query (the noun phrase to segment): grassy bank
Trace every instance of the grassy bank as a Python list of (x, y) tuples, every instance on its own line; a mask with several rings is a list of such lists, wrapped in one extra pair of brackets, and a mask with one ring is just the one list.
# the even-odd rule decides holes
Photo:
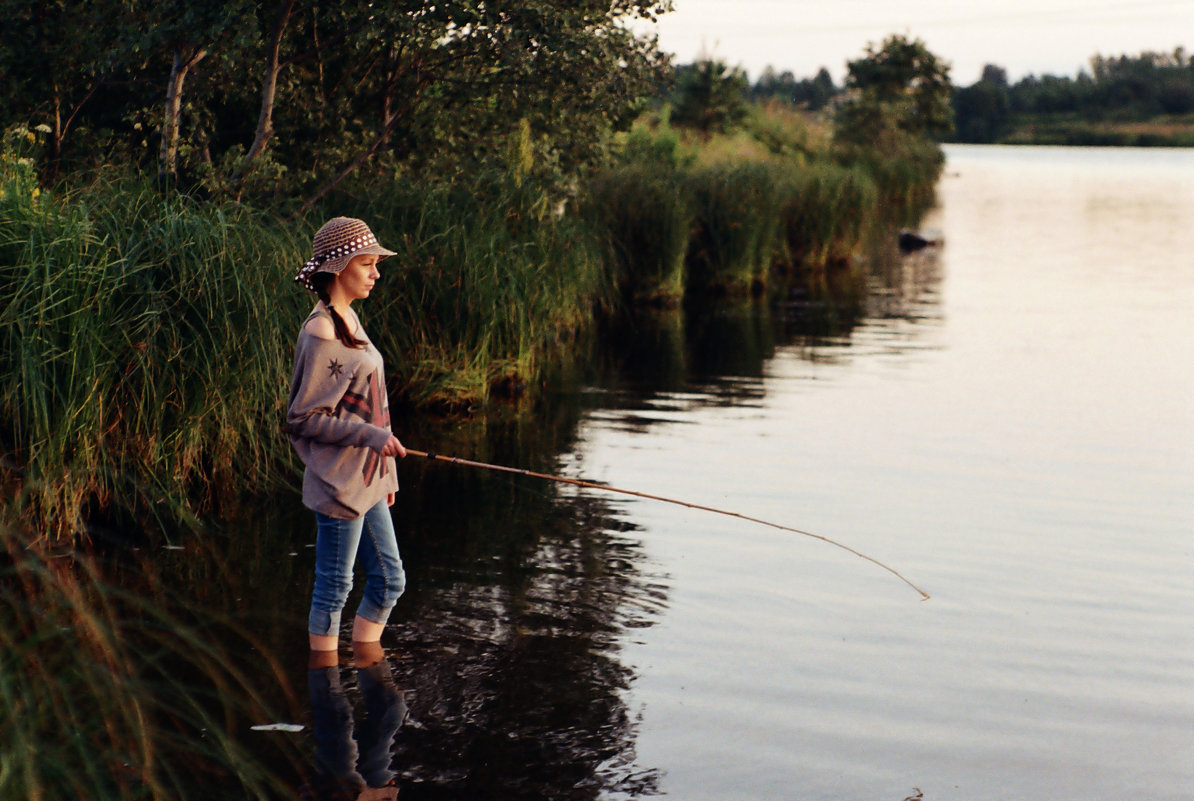
[(644, 119), (620, 145), (618, 155), (569, 196), (550, 190), (521, 166), (449, 182), (404, 182), (353, 187), (301, 221), (283, 222), (265, 211), (159, 193), (144, 179), (113, 171), (66, 190), (40, 191), (27, 157), (7, 146), (0, 167), (0, 285), (7, 302), (0, 314), (0, 452), (6, 520), (51, 537), (80, 534), (99, 524), (154, 528), (212, 510), (223, 497), (295, 481), (296, 463), (281, 430), (295, 329), (312, 302), (290, 279), (307, 254), (312, 231), (329, 215), (365, 217), (399, 256), (384, 263), (381, 291), (360, 312), (387, 359), (393, 402), (455, 412), (476, 408), (496, 394), (517, 395), (540, 378), (540, 363), (592, 320), (595, 309), (622, 302), (673, 305), (685, 298), (780, 293), (793, 277), (851, 262), (874, 224), (889, 224), (929, 198), (941, 164), (936, 148), (892, 154), (835, 150), (826, 129), (789, 112), (757, 108), (745, 129), (706, 140), (671, 129), (664, 118)]
[[(153, 527), (211, 509), (228, 490), (253, 492), (294, 479), (295, 463), (282, 429), (295, 333), (313, 300), (290, 280), (308, 254), (311, 231), (322, 217), (290, 225), (243, 207), (161, 196), (142, 180), (114, 175), (65, 193), (39, 192), (29, 176), (10, 169), (0, 201), (0, 289), (8, 301), (0, 312), (0, 402), (4, 423), (0, 435), (8, 518), (52, 535), (83, 533), (93, 524)], [(389, 360), (394, 401), (457, 410), (483, 401), (492, 392), (513, 391), (536, 375), (536, 360), (584, 323), (608, 292), (603, 265), (576, 220), (552, 221), (545, 194), (500, 178), (486, 178), (466, 187), (397, 187), (363, 208), (342, 197), (338, 209), (367, 217), (401, 256), (384, 265), (383, 289), (360, 311)]]
[(366, 201), (342, 196), (327, 205), (326, 216), (336, 213), (362, 217), (400, 255), (382, 265), (382, 291), (362, 307), (374, 338), (388, 358), (388, 371), (399, 377), (399, 395), (420, 407), (460, 410), (484, 403), (490, 393), (517, 394), (525, 383), (535, 378), (537, 361), (591, 318), (593, 306), (610, 302), (613, 289), (612, 278), (588, 226), (576, 216), (560, 216), (551, 194), (530, 180), (502, 173), (479, 175), (462, 184), (400, 184), (370, 187)]
[(1145, 121), (1114, 121), (1094, 122), (1075, 115), (1020, 115), (1013, 130), (1000, 140), (1001, 144), (1035, 145), (1154, 147), (1194, 147), (1194, 115), (1167, 116)]
[(873, 226), (911, 225), (932, 202), (935, 184), (944, 163), (939, 148), (931, 142), (905, 143), (896, 153), (836, 147), (827, 125), (779, 106), (756, 106), (742, 130), (707, 138), (670, 127), (666, 111), (645, 116), (622, 142), (618, 160), (588, 184), (584, 215), (606, 246), (609, 261), (626, 298), (658, 304), (674, 304), (687, 297), (740, 296), (783, 290), (786, 278), (800, 271), (821, 271), (841, 266), (858, 256)]
[(215, 477), (246, 486), (261, 486), (288, 457), (279, 433), (288, 361), (283, 343), (302, 312), (296, 296), (282, 292), (286, 264), (302, 260), (299, 239), (267, 216), (241, 208), (210, 206), (179, 197), (162, 198), (142, 183), (114, 178), (65, 194), (34, 193), (30, 184), (10, 175), (0, 199), (0, 289), (6, 301), (0, 316), (0, 404), (5, 422), (0, 439), (12, 497), (5, 506), (38, 528), (59, 533), (83, 531), (85, 521), (117, 507), (146, 524), (159, 515), (172, 519), (209, 503)]

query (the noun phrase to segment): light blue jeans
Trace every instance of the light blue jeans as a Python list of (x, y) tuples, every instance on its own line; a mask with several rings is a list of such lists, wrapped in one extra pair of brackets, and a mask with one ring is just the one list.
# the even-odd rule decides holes
[(366, 579), (363, 595), (356, 614), (374, 623), (385, 623), (405, 588), (405, 575), (398, 549), (394, 527), (388, 506), (383, 498), (360, 518), (352, 520), (341, 520), (317, 513), (317, 532), (315, 578), (308, 628), (311, 634), (326, 636), (339, 634), (341, 614), (353, 584), (353, 571), (355, 560), (360, 559)]

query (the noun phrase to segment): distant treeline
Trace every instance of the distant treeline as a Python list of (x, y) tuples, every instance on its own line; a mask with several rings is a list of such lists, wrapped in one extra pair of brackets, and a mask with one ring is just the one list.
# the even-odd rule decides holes
[[(1081, 70), (1077, 76), (1029, 75), (1012, 84), (1004, 67), (988, 63), (980, 80), (969, 86), (952, 88), (953, 133), (943, 135), (944, 141), (975, 143), (1166, 146), (1194, 146), (1194, 60), (1180, 46), (1170, 53), (1145, 52), (1138, 55), (1092, 56), (1089, 70)], [(824, 67), (812, 78), (797, 78), (793, 73), (768, 67), (753, 83), (746, 84), (743, 92), (753, 100), (788, 103), (815, 113), (834, 108), (850, 95), (846, 86), (838, 86)]]
[(1005, 69), (987, 64), (978, 83), (954, 91), (955, 141), (975, 143), (1000, 143), (1194, 146), (1194, 62), (1181, 47), (1170, 53), (1146, 52), (1136, 56), (1092, 57), (1090, 71), (1081, 71), (1076, 78), (1030, 75), (1011, 85)]
[(773, 67), (767, 67), (750, 88), (749, 92), (752, 99), (759, 100), (783, 100), (815, 112), (824, 108), (844, 91), (844, 87), (837, 86), (827, 69), (822, 67), (813, 78), (803, 78), (798, 80), (791, 71), (776, 72)]

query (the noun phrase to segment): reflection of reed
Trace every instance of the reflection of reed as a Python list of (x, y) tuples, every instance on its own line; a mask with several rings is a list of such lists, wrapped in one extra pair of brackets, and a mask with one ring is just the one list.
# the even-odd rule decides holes
[(793, 270), (783, 277), (783, 285), (774, 287), (774, 298), (705, 305), (695, 301), (673, 309), (632, 310), (604, 324), (589, 360), (595, 375), (591, 382), (616, 391), (616, 404), (603, 414), (627, 431), (645, 432), (650, 426), (673, 419), (675, 411), (704, 406), (742, 406), (757, 403), (762, 397), (767, 366), (779, 348), (812, 362), (833, 362), (842, 359), (839, 345), (848, 341), (855, 327), (867, 320), (892, 318), (913, 319), (932, 316), (939, 303), (938, 288), (942, 277), (937, 247), (901, 256), (894, 227), (884, 224), (870, 225), (865, 258), (845, 260), (830, 268)]
[[(601, 384), (621, 389), (618, 406), (621, 419), (628, 428), (644, 428), (653, 421), (652, 414), (680, 405), (738, 405), (759, 399), (758, 378), (762, 378), (765, 361), (774, 354), (773, 324), (769, 307), (761, 302), (746, 300), (714, 312), (703, 310), (693, 313), (686, 309), (639, 310), (620, 319), (602, 332), (600, 352), (591, 359), (602, 370)], [(647, 413), (636, 419), (637, 412)]]
[[(42, 544), (21, 542), (18, 533), (0, 531), (6, 550), (0, 558), (0, 753), (5, 761), (0, 773), (0, 798), (191, 799), (218, 797), (269, 797), (283, 786), (241, 741), (252, 722), (272, 718), (261, 689), (282, 685), (279, 666), (256, 651), (257, 643), (232, 620), (180, 602), (152, 559), (119, 565), (82, 552), (47, 555)], [(246, 672), (236, 655), (253, 653), (254, 673)]]

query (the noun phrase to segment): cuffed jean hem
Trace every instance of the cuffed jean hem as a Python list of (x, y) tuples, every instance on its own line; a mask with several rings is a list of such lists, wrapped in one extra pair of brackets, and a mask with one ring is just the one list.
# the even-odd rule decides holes
[[(335, 635), (339, 633), (342, 617), (342, 610), (328, 612), (312, 608), (309, 614), (308, 627), (309, 633), (321, 636)], [(395, 606), (381, 607), (371, 603), (363, 598), (355, 614), (369, 621), (378, 624), (385, 624)]]
[(317, 513), (316, 573), (308, 624), (309, 633), (319, 636), (339, 635), (342, 612), (353, 583), (353, 566), (359, 557), (366, 577), (365, 589), (356, 615), (375, 623), (384, 624), (405, 588), (405, 575), (399, 554), (391, 516), (387, 505), (383, 499), (360, 518), (352, 520), (340, 520)]
[(340, 627), (341, 611), (332, 613), (311, 609), (308, 622), (308, 632), (313, 635), (322, 636), (338, 635)]
[(356, 615), (363, 618), (368, 621), (379, 624), (386, 623), (394, 607), (394, 606), (383, 607), (375, 605), (365, 598), (363, 598), (356, 611)]

